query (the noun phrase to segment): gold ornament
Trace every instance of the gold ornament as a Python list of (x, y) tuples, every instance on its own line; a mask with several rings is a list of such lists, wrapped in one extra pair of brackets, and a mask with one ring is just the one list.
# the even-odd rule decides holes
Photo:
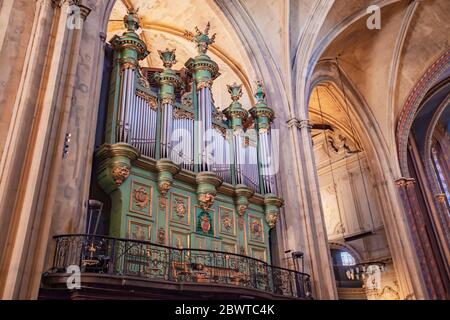
[(176, 210), (175, 210), (177, 215), (180, 219), (184, 217), (186, 212), (186, 208), (183, 200), (181, 199), (176, 199)]
[(148, 193), (145, 188), (145, 187), (142, 187), (142, 186), (137, 189), (133, 190), (134, 199), (136, 203), (136, 206), (140, 208), (141, 209), (145, 209), (143, 208), (147, 207), (149, 201), (149, 197)]
[(128, 166), (124, 165), (117, 165), (119, 166), (115, 166), (112, 170), (112, 177), (115, 183), (119, 186), (129, 177), (130, 173), (130, 169)]
[(168, 181), (162, 181), (158, 183), (158, 188), (161, 194), (161, 195), (165, 196), (170, 189), (171, 187), (171, 183)]
[(213, 194), (209, 193), (203, 193), (198, 195), (198, 199), (200, 208), (204, 210), (208, 210), (211, 206), (214, 201), (215, 197)]

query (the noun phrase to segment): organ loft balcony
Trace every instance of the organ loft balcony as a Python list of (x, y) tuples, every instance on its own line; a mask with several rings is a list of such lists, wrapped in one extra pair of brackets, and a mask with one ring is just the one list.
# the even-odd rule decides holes
[[(212, 85), (220, 75), (218, 64), (208, 56), (208, 47), (215, 42), (215, 35), (209, 34), (210, 24), (201, 32), (197, 27), (191, 38), (199, 54), (187, 60), (182, 69), (172, 70), (176, 60), (175, 48), (157, 51), (164, 68), (143, 67), (139, 64), (149, 53), (147, 45), (136, 32), (139, 27), (139, 18), (131, 12), (124, 17), (125, 32), (112, 38), (106, 48), (106, 58), (99, 113), (97, 140), (85, 234), (55, 236), (55, 255), (51, 267), (43, 277), (41, 298), (57, 297), (76, 298), (134, 297), (139, 298), (284, 298), (303, 299), (312, 298), (308, 274), (272, 266), (271, 230), (275, 228), (283, 205), (283, 199), (276, 195), (277, 147), (279, 143), (276, 132), (272, 127), (275, 113), (267, 104), (263, 84), (257, 81), (254, 96), (256, 103), (247, 110), (240, 101), (243, 94), (242, 85), (235, 82), (226, 86), (230, 105), (223, 109), (215, 105)], [(81, 271), (82, 287), (75, 291), (68, 289), (67, 284), (71, 277), (71, 268)]]
[[(212, 250), (174, 248), (145, 241), (100, 236), (80, 235), (55, 236), (56, 245), (52, 268), (43, 276), (43, 283), (40, 293), (40, 299), (216, 299), (312, 299), (311, 292), (310, 276), (300, 272), (273, 266), (263, 261), (242, 255)], [(67, 283), (73, 282), (73, 273), (67, 273), (67, 268), (72, 265), (81, 265), (81, 289), (68, 289)]]

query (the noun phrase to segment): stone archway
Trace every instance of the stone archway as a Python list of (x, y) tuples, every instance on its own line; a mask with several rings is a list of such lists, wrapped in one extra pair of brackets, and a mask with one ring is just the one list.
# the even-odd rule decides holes
[[(341, 96), (340, 100), (343, 104), (346, 100), (350, 107), (349, 111), (363, 147), (366, 152), (370, 167), (374, 177), (380, 199), (387, 200), (380, 202), (382, 217), (386, 230), (389, 246), (398, 278), (401, 296), (405, 297), (414, 292), (417, 294), (416, 298), (421, 298), (420, 294), (423, 292), (421, 278), (417, 276), (419, 268), (415, 254), (415, 250), (411, 242), (408, 227), (404, 222), (403, 211), (392, 173), (390, 161), (386, 146), (383, 145), (379, 129), (364, 100), (344, 73), (339, 74), (335, 63), (328, 61), (322, 61), (317, 64), (311, 78), (311, 85), (308, 92), (312, 92), (316, 86), (323, 84), (335, 87)], [(346, 97), (342, 93), (342, 85), (346, 93)]]

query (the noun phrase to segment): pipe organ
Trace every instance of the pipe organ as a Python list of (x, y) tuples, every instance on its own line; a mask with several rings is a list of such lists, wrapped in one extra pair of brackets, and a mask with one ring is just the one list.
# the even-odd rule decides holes
[(240, 253), (270, 262), (269, 233), (277, 221), (282, 200), (276, 196), (275, 169), (272, 160), (276, 158), (272, 144), (273, 133), (271, 127), (275, 112), (267, 106), (262, 83), (258, 82), (255, 94), (256, 103), (248, 112), (239, 101), (243, 93), (242, 86), (235, 83), (228, 85), (228, 91), (231, 97), (231, 104), (222, 111), (215, 105), (211, 88), (216, 78), (220, 76), (218, 64), (207, 55), (209, 46), (215, 42), (215, 35), (209, 36), (209, 22), (203, 32), (196, 28), (193, 39), (199, 54), (186, 62), (184, 70), (173, 70), (176, 60), (175, 49), (158, 50), (164, 69), (142, 68), (139, 64), (149, 53), (146, 44), (136, 32), (139, 27), (139, 18), (132, 12), (123, 18), (126, 29), (122, 36), (114, 36), (110, 42), (114, 52), (113, 69), (110, 82), (105, 140), (96, 153), (98, 181), (103, 190), (110, 196), (111, 205), (110, 234), (116, 236), (143, 239), (176, 247), (191, 247)]

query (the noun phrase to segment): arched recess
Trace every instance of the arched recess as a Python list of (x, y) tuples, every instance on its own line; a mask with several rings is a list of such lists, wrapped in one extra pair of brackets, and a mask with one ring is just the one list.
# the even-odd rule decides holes
[(429, 293), (431, 297), (444, 299), (449, 297), (450, 281), (448, 275), (449, 248), (450, 244), (448, 207), (448, 197), (446, 197), (445, 191), (439, 183), (432, 152), (432, 147), (434, 143), (448, 144), (448, 132), (444, 128), (444, 134), (437, 141), (435, 134), (438, 122), (448, 122), (448, 113), (450, 86), (450, 50), (446, 50), (427, 70), (411, 91), (401, 111), (397, 124), (396, 134), (398, 155), (400, 160), (401, 173), (407, 183), (403, 185), (404, 192), (403, 205), (408, 213), (408, 222), (411, 227), (418, 253), (423, 256), (424, 264), (423, 272), (426, 280)]
[(334, 60), (323, 60), (318, 62), (311, 77), (307, 92), (309, 98), (315, 87), (322, 84), (331, 85), (346, 93), (342, 100), (345, 104), (345, 98), (349, 106), (349, 113), (355, 129), (360, 139), (362, 146), (366, 153), (369, 167), (375, 182), (377, 192), (382, 200), (380, 210), (399, 285), (400, 296), (404, 298), (412, 295), (419, 299), (424, 297), (424, 291), (422, 279), (420, 275), (420, 267), (411, 238), (399, 200), (390, 163), (389, 154), (376, 121), (367, 104), (343, 70), (339, 70)]
[(411, 91), (401, 112), (397, 121), (396, 138), (397, 136), (397, 147), (401, 171), (404, 176), (408, 178), (409, 174), (407, 157), (408, 139), (412, 125), (414, 121), (416, 113), (426, 95), (434, 85), (435, 86), (440, 80), (442, 76), (450, 66), (450, 49), (446, 49), (439, 57), (426, 71)]

